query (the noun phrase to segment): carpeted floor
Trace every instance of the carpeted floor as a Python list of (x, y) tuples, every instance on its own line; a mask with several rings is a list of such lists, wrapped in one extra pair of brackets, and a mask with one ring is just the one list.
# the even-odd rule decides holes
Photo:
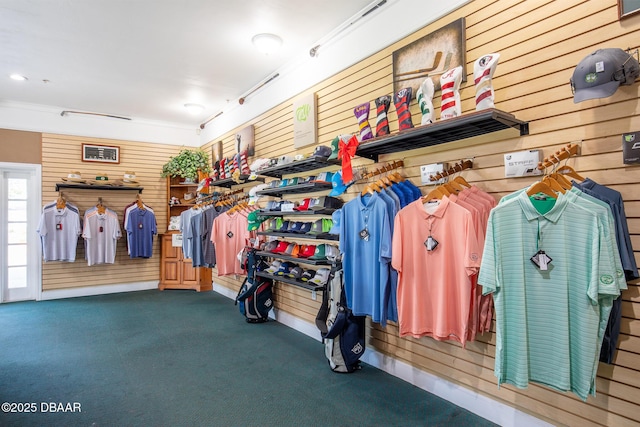
[(171, 291), (138, 292), (49, 301), (13, 303), (0, 305), (0, 420), (0, 426), (392, 426), (487, 426), (491, 423), (426, 392), (368, 365), (354, 374), (338, 374), (330, 372), (321, 343), (278, 323), (247, 324), (231, 300), (213, 292)]

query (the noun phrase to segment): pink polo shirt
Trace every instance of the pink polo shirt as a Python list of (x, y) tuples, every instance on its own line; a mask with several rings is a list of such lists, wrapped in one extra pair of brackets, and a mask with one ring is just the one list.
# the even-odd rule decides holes
[[(399, 273), (397, 297), (399, 323), (401, 336), (409, 335), (415, 337), (430, 336), (438, 340), (455, 340), (465, 345), (467, 339), (471, 301), (473, 290), (471, 276), (477, 274), (481, 260), (481, 247), (478, 241), (472, 214), (463, 207), (450, 202), (449, 198), (445, 197), (436, 205), (431, 203), (423, 204), (421, 199), (409, 204), (396, 215), (392, 247), (392, 265)], [(433, 251), (428, 250), (425, 243), (430, 235), (439, 243)]]

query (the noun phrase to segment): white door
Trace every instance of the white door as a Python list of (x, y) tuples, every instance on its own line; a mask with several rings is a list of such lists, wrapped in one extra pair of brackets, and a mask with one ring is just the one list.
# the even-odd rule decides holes
[(40, 187), (40, 165), (0, 163), (0, 226), (3, 228), (0, 237), (0, 302), (7, 302), (37, 299), (41, 285), (40, 250), (40, 239), (36, 232), (39, 216), (41, 194)]

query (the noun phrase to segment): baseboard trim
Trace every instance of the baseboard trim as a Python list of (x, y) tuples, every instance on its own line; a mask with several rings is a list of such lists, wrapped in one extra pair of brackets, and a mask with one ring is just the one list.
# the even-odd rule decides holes
[(158, 281), (147, 281), (145, 282), (138, 282), (122, 284), (106, 285), (90, 286), (51, 290), (43, 290), (40, 296), (40, 300), (49, 300), (97, 295), (115, 293), (139, 291), (145, 290), (156, 289), (158, 288)]
[[(492, 422), (505, 427), (552, 427), (552, 425), (508, 405), (495, 400), (416, 368), (404, 362), (378, 352), (368, 347), (363, 356), (362, 361), (448, 401)], [(285, 312), (273, 309), (272, 313), (275, 320), (321, 342), (320, 334), (315, 324), (303, 320)], [(214, 282), (213, 290), (231, 299), (235, 299), (235, 292)]]

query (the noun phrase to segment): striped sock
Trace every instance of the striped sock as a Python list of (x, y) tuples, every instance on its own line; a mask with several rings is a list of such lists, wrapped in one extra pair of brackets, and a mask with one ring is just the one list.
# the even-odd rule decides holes
[(475, 99), (476, 101), (476, 110), (478, 111), (491, 108), (494, 108), (494, 99), (495, 97), (492, 85), (492, 78), (498, 63), (500, 55), (498, 54), (488, 54), (478, 59), (474, 64), (474, 78), (476, 93)]

